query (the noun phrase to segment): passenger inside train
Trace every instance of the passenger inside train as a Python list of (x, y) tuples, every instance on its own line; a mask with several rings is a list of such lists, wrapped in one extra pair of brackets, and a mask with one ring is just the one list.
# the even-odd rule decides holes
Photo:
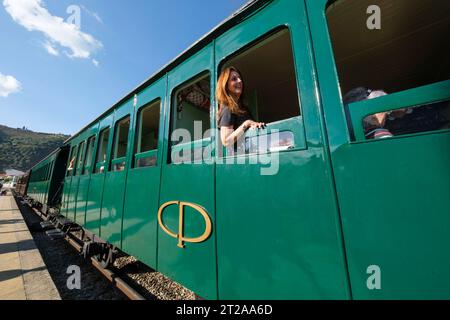
[[(237, 152), (230, 147), (222, 154), (223, 149), (219, 148), (219, 155), (227, 156), (235, 154), (257, 154), (290, 149), (295, 146), (294, 135), (290, 128), (294, 127), (301, 128), (303, 121), (301, 111), (301, 106), (299, 94), (300, 90), (297, 86), (295, 63), (290, 32), (288, 28), (281, 28), (240, 50), (222, 63), (220, 76), (217, 83), (216, 90), (218, 113), (217, 119), (219, 126), (226, 124), (231, 124), (220, 129), (221, 140), (222, 146), (233, 142), (233, 134), (237, 132), (236, 137), (242, 136), (243, 143), (237, 143)], [(233, 124), (222, 114), (224, 109), (222, 105), (227, 106), (232, 103), (227, 101), (226, 96), (227, 90), (233, 89), (233, 85), (242, 92), (238, 102), (248, 111), (250, 118), (240, 119), (237, 124), (245, 125), (246, 129), (253, 125), (257, 130), (250, 130), (243, 134), (244, 130)], [(231, 122), (236, 117), (231, 111), (230, 117)], [(231, 71), (226, 82), (227, 69)], [(245, 123), (246, 119), (253, 121)], [(228, 89), (225, 84), (230, 85)]]
[[(391, 132), (387, 129), (385, 127), (386, 120), (389, 113), (387, 112), (382, 112), (376, 114), (370, 115), (364, 118), (363, 123), (365, 136), (369, 139), (375, 139), (391, 137), (393, 136)], [(373, 90), (363, 87), (358, 87), (351, 90), (343, 97), (343, 101), (346, 105), (350, 103), (361, 101), (367, 99), (371, 99), (379, 97), (388, 94), (382, 90)]]
[(256, 129), (262, 128), (266, 125), (262, 122), (258, 122), (254, 121), (247, 107), (245, 106), (243, 98), (244, 83), (240, 72), (234, 67), (227, 67), (222, 72), (219, 78), (216, 88), (216, 97), (219, 106), (218, 115), (218, 126), (220, 129), (220, 136), (222, 144), (226, 147), (234, 146), (237, 152), (237, 143), (247, 129), (251, 128)]

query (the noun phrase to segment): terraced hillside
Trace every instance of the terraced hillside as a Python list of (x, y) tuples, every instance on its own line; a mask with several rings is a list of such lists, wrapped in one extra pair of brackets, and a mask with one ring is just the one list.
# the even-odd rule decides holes
[(62, 144), (69, 136), (61, 134), (55, 134), (39, 133), (24, 129), (15, 129), (0, 125), (0, 172), (10, 168), (18, 170), (25, 171), (29, 169), (38, 162)]

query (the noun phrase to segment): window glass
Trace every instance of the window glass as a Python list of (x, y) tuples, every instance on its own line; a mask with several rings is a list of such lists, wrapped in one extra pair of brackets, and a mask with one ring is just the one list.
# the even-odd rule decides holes
[(91, 166), (92, 164), (92, 160), (94, 152), (95, 142), (95, 136), (93, 136), (89, 138), (86, 152), (86, 155), (83, 168), (83, 173), (81, 174), (88, 174)]
[(74, 175), (79, 174), (77, 175), (81, 174), (84, 157), (84, 151), (85, 141), (84, 141), (80, 143), (78, 150), (79, 150), (78, 154), (77, 165), (74, 172)]
[(125, 169), (125, 160), (118, 161), (118, 162), (113, 160), (119, 159), (126, 157), (127, 148), (129, 131), (130, 127), (130, 118), (129, 116), (119, 121), (116, 125), (116, 129), (114, 141), (114, 148), (112, 171), (121, 171)]
[(190, 81), (174, 92), (172, 99), (172, 110), (170, 128), (171, 128), (170, 141), (171, 145), (169, 158), (172, 163), (190, 163), (194, 161), (194, 141), (209, 141), (210, 135), (210, 110), (211, 106), (210, 101), (210, 74), (205, 75)]
[(290, 34), (288, 29), (284, 29), (260, 41), (241, 52), (236, 56), (226, 61), (221, 70), (233, 65), (240, 71), (244, 86), (244, 103), (248, 108), (253, 120), (268, 123), (274, 122), (294, 117), (300, 115), (299, 99), (297, 90), (295, 70)]
[(155, 152), (151, 153), (150, 151), (156, 151), (158, 147), (159, 121), (160, 121), (160, 100), (142, 108), (139, 112), (138, 117), (139, 125), (137, 129), (138, 130), (136, 135), (137, 139), (137, 143), (135, 146), (135, 167), (140, 167), (155, 166), (157, 163), (157, 153)]
[(450, 101), (441, 101), (435, 103), (392, 110), (385, 112), (370, 115), (365, 117), (363, 121), (364, 132), (366, 139), (384, 138), (409, 134), (432, 131), (450, 129)]
[(100, 134), (96, 164), (95, 173), (100, 173), (104, 172), (106, 163), (107, 147), (108, 147), (109, 137), (110, 128), (108, 128), (103, 130)]

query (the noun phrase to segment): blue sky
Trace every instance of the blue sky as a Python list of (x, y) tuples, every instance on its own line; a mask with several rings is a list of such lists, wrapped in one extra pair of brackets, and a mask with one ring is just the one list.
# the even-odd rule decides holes
[(0, 0), (0, 124), (15, 128), (24, 126), (31, 130), (42, 132), (73, 134), (94, 119), (142, 82), (243, 5), (247, 0), (85, 0)]

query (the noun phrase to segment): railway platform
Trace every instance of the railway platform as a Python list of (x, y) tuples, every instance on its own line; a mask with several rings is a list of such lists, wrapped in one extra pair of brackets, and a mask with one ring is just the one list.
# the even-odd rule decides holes
[(0, 300), (61, 300), (58, 290), (53, 282), (25, 222), (13, 196), (8, 195), (6, 196), (0, 196)]

